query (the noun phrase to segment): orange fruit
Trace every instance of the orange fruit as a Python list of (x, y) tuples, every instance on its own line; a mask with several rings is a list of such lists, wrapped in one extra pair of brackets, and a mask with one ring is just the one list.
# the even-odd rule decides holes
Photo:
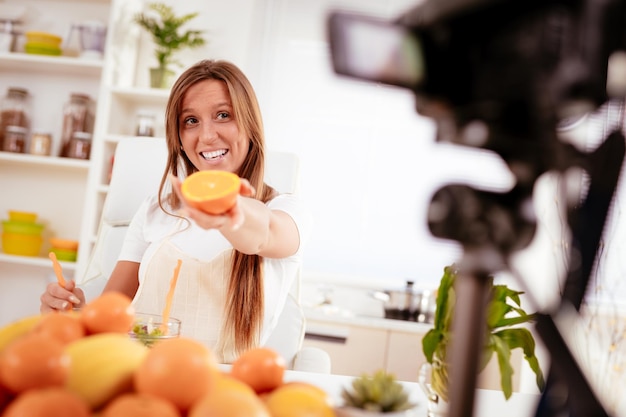
[(290, 381), (283, 384), (283, 386), (292, 386), (301, 387), (304, 389), (308, 389), (317, 394), (322, 399), (330, 405), (333, 405), (334, 402), (331, 396), (323, 389), (313, 384), (307, 382), (301, 381)]
[(70, 314), (62, 312), (54, 312), (43, 314), (41, 319), (34, 328), (33, 331), (37, 333), (52, 337), (60, 342), (61, 344), (66, 345), (85, 336), (86, 332), (85, 328), (81, 321), (80, 316), (72, 313)]
[(182, 411), (187, 411), (195, 401), (209, 392), (219, 375), (217, 361), (211, 350), (197, 341), (189, 338), (181, 337), (170, 339), (165, 339), (154, 345), (149, 351), (143, 361), (134, 373), (134, 384), (136, 392), (145, 394), (154, 395), (169, 401)]
[(274, 350), (263, 347), (257, 347), (249, 350), (240, 355), (233, 363), (230, 372), (231, 375), (250, 386), (258, 394), (270, 391), (283, 384), (284, 373), (286, 368), (286, 362), (284, 358)]
[(6, 388), (0, 384), (0, 415), (2, 415), (2, 412), (5, 408), (12, 400), (13, 395)]
[(188, 176), (183, 182), (181, 187), (181, 191), (184, 198), (189, 205), (210, 214), (223, 214), (232, 208), (235, 204), (240, 190), (241, 182), (239, 177), (235, 174), (230, 172), (217, 170), (205, 170), (196, 172)]
[(334, 417), (335, 413), (331, 403), (326, 396), (320, 395), (318, 389), (313, 388), (307, 384), (301, 383), (296, 384), (285, 384), (277, 388), (268, 394), (265, 399), (265, 404), (269, 411), (272, 417)]
[(235, 391), (241, 391), (249, 394), (256, 395), (256, 392), (247, 384), (232, 376), (228, 374), (223, 374), (219, 376), (221, 377), (215, 379), (215, 384), (211, 391), (220, 391), (224, 390)]
[(134, 320), (135, 313), (131, 298), (122, 293), (114, 291), (110, 291), (102, 294), (84, 306), (80, 313), (81, 320), (86, 329), (88, 334), (93, 334), (109, 332), (127, 333), (131, 330)]
[(0, 382), (13, 393), (21, 393), (30, 389), (58, 386), (62, 386), (66, 381), (69, 375), (71, 362), (70, 356), (64, 350), (64, 346), (57, 340), (45, 335), (34, 333), (30, 333), (21, 337), (6, 347), (0, 356)]
[(237, 390), (227, 389), (223, 389), (219, 391), (212, 390), (211, 393), (203, 397), (193, 405), (188, 414), (188, 417), (270, 417), (270, 414), (262, 401), (253, 393)]
[(134, 393), (126, 393), (114, 398), (101, 412), (100, 417), (180, 417), (181, 415), (177, 408), (169, 402), (161, 398), (150, 395)]
[(69, 391), (59, 387), (53, 387), (40, 389), (31, 390), (20, 395), (6, 408), (5, 413), (1, 416), (6, 417), (91, 417), (91, 411), (88, 406), (81, 398)]

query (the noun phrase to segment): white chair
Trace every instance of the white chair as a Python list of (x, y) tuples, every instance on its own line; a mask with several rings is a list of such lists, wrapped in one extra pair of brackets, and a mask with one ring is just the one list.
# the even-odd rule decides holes
[[(128, 226), (135, 212), (142, 201), (158, 189), (167, 158), (167, 149), (164, 139), (142, 137), (125, 139), (119, 142), (116, 149), (112, 174), (108, 192), (104, 203), (96, 241), (85, 274), (78, 282), (89, 301), (100, 294), (114, 267)], [(306, 324), (305, 316), (299, 304), (300, 277), (298, 276), (275, 330), (271, 335), (266, 345), (281, 354), (286, 360), (290, 369), (294, 369), (325, 373), (330, 373), (330, 356), (324, 351), (317, 348), (302, 348)], [(279, 152), (270, 152), (266, 158), (266, 181), (280, 192), (297, 192), (299, 181), (299, 166), (297, 156), (291, 153)]]

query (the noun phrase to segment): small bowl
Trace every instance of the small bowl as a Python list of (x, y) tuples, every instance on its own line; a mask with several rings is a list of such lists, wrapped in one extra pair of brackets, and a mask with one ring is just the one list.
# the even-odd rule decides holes
[(9, 221), (20, 222), (31, 223), (35, 223), (37, 219), (38, 215), (37, 213), (31, 212), (12, 210), (8, 210), (9, 217)]
[(30, 234), (24, 234), (3, 232), (2, 235), (2, 242), (3, 252), (7, 254), (25, 256), (38, 256), (42, 246), (43, 240), (41, 236)]
[(3, 221), (3, 231), (7, 233), (15, 234), (32, 235), (41, 235), (45, 225), (36, 223), (11, 221), (8, 221)]
[(129, 333), (130, 337), (139, 341), (149, 347), (161, 340), (180, 337), (181, 324), (181, 320), (171, 317), (168, 320), (166, 334), (163, 334), (160, 329), (162, 322), (163, 324), (162, 316), (158, 315), (141, 313), (135, 313), (135, 321), (132, 329)]
[(56, 248), (54, 247), (49, 250), (54, 253), (58, 261), (75, 262), (77, 259), (77, 251), (75, 250), (71, 250)]
[(55, 237), (50, 237), (49, 241), (52, 247), (56, 249), (60, 249), (70, 251), (77, 251), (79, 243), (77, 240), (64, 239)]

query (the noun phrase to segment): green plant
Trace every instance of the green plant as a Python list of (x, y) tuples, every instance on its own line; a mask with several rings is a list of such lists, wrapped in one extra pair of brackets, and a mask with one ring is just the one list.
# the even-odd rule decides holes
[[(537, 386), (542, 391), (545, 385), (544, 377), (535, 353), (535, 341), (531, 332), (527, 329), (518, 325), (533, 321), (535, 315), (526, 313), (521, 307), (520, 295), (524, 293), (512, 290), (505, 285), (493, 285), (493, 277), (489, 277), (488, 285), (491, 293), (490, 301), (487, 307), (486, 322), (486, 338), (479, 370), (484, 369), (495, 352), (499, 366), (501, 387), (505, 398), (509, 399), (512, 393), (512, 376), (514, 371), (510, 362), (511, 350), (518, 348), (523, 349), (524, 357), (535, 374)], [(431, 364), (432, 370), (431, 380), (433, 389), (443, 400), (448, 401), (448, 364), (446, 360), (447, 349), (453, 335), (451, 331), (451, 325), (456, 297), (454, 286), (458, 271), (455, 264), (444, 267), (444, 273), (438, 289), (434, 322), (434, 327), (427, 332), (422, 340), (422, 346), (427, 362)]]
[(171, 7), (162, 3), (149, 3), (148, 8), (157, 14), (149, 13), (139, 13), (134, 17), (134, 21), (151, 34), (153, 40), (156, 45), (155, 56), (159, 64), (159, 67), (166, 70), (175, 64), (180, 65), (173, 57), (176, 52), (186, 48), (196, 48), (205, 45), (206, 42), (203, 36), (204, 31), (194, 30), (190, 30), (182, 31), (181, 27), (191, 20), (198, 16), (197, 12), (187, 14), (177, 17)]
[(379, 370), (372, 375), (364, 374), (352, 381), (351, 390), (344, 388), (341, 393), (346, 406), (353, 407), (376, 412), (390, 412), (406, 410), (415, 406), (408, 399), (408, 394), (402, 385), (398, 382), (393, 374), (388, 374), (383, 370)]

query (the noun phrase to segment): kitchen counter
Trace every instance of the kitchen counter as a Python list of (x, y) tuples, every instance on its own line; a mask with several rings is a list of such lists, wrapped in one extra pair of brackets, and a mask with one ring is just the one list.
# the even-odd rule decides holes
[(378, 316), (357, 315), (348, 310), (344, 310), (333, 306), (320, 306), (316, 307), (302, 307), (308, 321), (323, 322), (331, 324), (346, 325), (371, 328), (374, 329), (389, 330), (423, 334), (433, 327), (431, 323), (421, 323), (409, 321), (390, 319)]

